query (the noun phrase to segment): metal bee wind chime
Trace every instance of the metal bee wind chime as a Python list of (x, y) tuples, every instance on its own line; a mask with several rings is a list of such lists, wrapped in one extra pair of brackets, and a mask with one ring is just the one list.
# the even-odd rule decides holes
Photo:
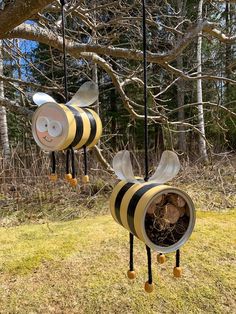
[(193, 230), (195, 223), (195, 211), (193, 203), (188, 194), (177, 188), (164, 184), (176, 176), (180, 168), (180, 163), (177, 155), (171, 151), (164, 151), (159, 164), (154, 174), (149, 179), (148, 156), (148, 138), (147, 103), (147, 64), (146, 53), (147, 49), (146, 44), (146, 5), (145, 0), (142, 0), (143, 14), (143, 56), (144, 78), (144, 126), (145, 134), (144, 138), (145, 148), (145, 178), (141, 179), (134, 176), (130, 159), (130, 153), (126, 150), (118, 152), (113, 159), (113, 168), (117, 177), (121, 180), (114, 188), (110, 198), (110, 210), (114, 220), (129, 231), (130, 235), (130, 258), (129, 269), (127, 274), (129, 279), (134, 279), (136, 276), (133, 259), (133, 245), (135, 236), (146, 244), (148, 268), (148, 280), (145, 284), (145, 291), (149, 293), (153, 291), (154, 287), (152, 276), (152, 262), (151, 249), (158, 253), (157, 259), (160, 264), (165, 262), (165, 253), (176, 252), (176, 263), (173, 271), (174, 277), (180, 277), (182, 272), (180, 265), (180, 252), (179, 248), (187, 241)]
[[(93, 104), (98, 98), (98, 85), (90, 81), (84, 83), (69, 102), (68, 99), (67, 74), (65, 39), (65, 24), (64, 9), (65, 1), (61, 0), (62, 29), (63, 37), (64, 69), (65, 97), (66, 104), (58, 104), (51, 96), (40, 92), (33, 95), (33, 100), (39, 107), (34, 113), (32, 121), (32, 132), (35, 140), (39, 147), (46, 151), (51, 152), (52, 164), (52, 172), (49, 178), (53, 181), (57, 181), (55, 151), (67, 150), (66, 159), (66, 171), (65, 178), (73, 186), (77, 185), (74, 157), (74, 148), (79, 149), (83, 148), (84, 154), (84, 175), (81, 180), (85, 183), (89, 182), (89, 177), (87, 171), (87, 149), (96, 145), (100, 138), (102, 133), (102, 124), (100, 119), (96, 112), (86, 107)], [(70, 158), (71, 160), (71, 168), (70, 165)]]

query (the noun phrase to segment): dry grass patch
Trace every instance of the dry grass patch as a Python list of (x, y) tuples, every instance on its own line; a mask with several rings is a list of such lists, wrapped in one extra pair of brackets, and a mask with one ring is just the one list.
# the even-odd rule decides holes
[(155, 261), (156, 254), (153, 254), (153, 264), (154, 278), (156, 285), (155, 292), (148, 296), (144, 291), (143, 286), (147, 276), (146, 271), (146, 264), (145, 247), (136, 239), (135, 244), (135, 267), (139, 273), (136, 280), (132, 282), (126, 278), (126, 274), (128, 262), (128, 233), (113, 221), (110, 216), (103, 216), (58, 223), (50, 223), (49, 228), (46, 224), (40, 225), (28, 225), (11, 228), (0, 228), (0, 313), (134, 313), (233, 313), (235, 309), (235, 296), (236, 270), (235, 263), (236, 211), (228, 213), (215, 213), (199, 212), (195, 231), (190, 240), (184, 247), (182, 251), (182, 265), (184, 269), (184, 276), (180, 279), (173, 278), (172, 271), (174, 264), (174, 255), (170, 254), (165, 265), (157, 265)]

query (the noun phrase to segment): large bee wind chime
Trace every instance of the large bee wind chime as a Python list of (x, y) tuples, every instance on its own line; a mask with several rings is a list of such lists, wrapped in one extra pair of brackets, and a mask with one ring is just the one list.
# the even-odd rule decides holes
[(153, 291), (154, 287), (152, 276), (152, 262), (151, 249), (158, 253), (157, 259), (160, 264), (165, 262), (165, 253), (176, 252), (176, 263), (173, 271), (174, 277), (180, 277), (182, 272), (180, 265), (180, 252), (179, 248), (187, 241), (193, 230), (195, 223), (195, 211), (193, 203), (190, 197), (183, 191), (179, 189), (165, 184), (176, 176), (179, 171), (180, 167), (178, 156), (173, 151), (164, 151), (161, 158), (159, 165), (153, 175), (149, 178), (148, 155), (148, 132), (147, 99), (147, 63), (146, 54), (147, 50), (146, 43), (146, 7), (145, 0), (142, 0), (143, 14), (143, 55), (144, 77), (144, 131), (145, 163), (145, 177), (141, 179), (134, 176), (129, 152), (125, 150), (117, 153), (113, 160), (113, 168), (117, 176), (121, 181), (114, 187), (110, 200), (110, 210), (114, 220), (129, 231), (130, 237), (130, 258), (129, 269), (127, 274), (129, 279), (134, 279), (136, 275), (133, 258), (133, 250), (134, 236), (146, 244), (148, 271), (148, 280), (145, 284), (145, 291), (149, 293)]
[(34, 113), (32, 121), (32, 131), (34, 139), (41, 149), (45, 151), (51, 152), (52, 164), (52, 172), (49, 178), (53, 181), (57, 181), (55, 151), (67, 151), (66, 156), (66, 170), (65, 179), (69, 181), (72, 186), (76, 186), (77, 184), (74, 157), (74, 149), (79, 149), (83, 148), (84, 154), (84, 175), (81, 180), (85, 183), (89, 182), (89, 177), (87, 171), (87, 149), (96, 145), (100, 138), (102, 133), (102, 124), (100, 119), (96, 112), (86, 107), (88, 107), (98, 100), (98, 85), (90, 81), (84, 83), (69, 102), (68, 99), (67, 76), (65, 41), (65, 27), (64, 8), (65, 2), (61, 0), (62, 14), (63, 47), (64, 57), (64, 70), (65, 94), (66, 104), (58, 104), (51, 96), (40, 92), (33, 95), (33, 100), (39, 107)]

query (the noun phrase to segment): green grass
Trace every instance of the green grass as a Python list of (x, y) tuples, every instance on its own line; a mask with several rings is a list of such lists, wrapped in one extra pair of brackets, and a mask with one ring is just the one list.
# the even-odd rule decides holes
[(183, 272), (183, 277), (178, 279), (172, 277), (172, 269), (174, 265), (174, 254), (169, 254), (166, 264), (160, 265), (155, 262), (157, 254), (153, 253), (153, 275), (156, 286), (153, 294), (146, 294), (143, 289), (144, 283), (147, 279), (145, 247), (141, 242), (135, 240), (135, 265), (138, 275), (135, 281), (129, 281), (126, 277), (128, 261), (128, 232), (114, 222), (110, 216), (102, 216), (77, 220), (66, 222), (37, 225), (26, 225), (0, 229), (0, 313), (121, 313), (233, 313), (236, 308), (235, 299), (236, 277), (235, 257), (236, 221), (236, 210), (228, 213), (199, 212), (195, 230), (190, 240), (181, 251)]

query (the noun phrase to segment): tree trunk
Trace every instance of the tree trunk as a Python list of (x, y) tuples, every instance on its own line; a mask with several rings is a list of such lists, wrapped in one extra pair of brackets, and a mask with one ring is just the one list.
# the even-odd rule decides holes
[[(179, 109), (178, 110), (178, 121), (184, 121), (185, 117), (185, 114), (183, 106), (184, 104), (184, 94), (185, 96), (184, 87), (184, 83), (182, 79), (180, 79), (177, 84), (177, 104)], [(178, 148), (182, 154), (187, 152), (186, 138), (185, 127), (181, 125), (178, 128), (179, 133), (178, 134)], [(177, 59), (177, 63), (178, 69), (183, 70), (183, 58), (181, 54)]]
[[(1, 145), (3, 150), (2, 154), (5, 159), (8, 159), (10, 156), (10, 151), (8, 135), (7, 119), (6, 115), (6, 111), (5, 107), (1, 106), (0, 107), (0, 135)], [(3, 75), (3, 59), (2, 46), (2, 42), (0, 39), (0, 75)], [(0, 97), (3, 98), (4, 98), (4, 86), (3, 81), (0, 81)]]
[[(198, 127), (200, 132), (199, 139), (199, 149), (200, 155), (204, 161), (204, 162), (208, 162), (207, 148), (206, 145), (205, 132), (204, 113), (203, 106), (202, 85), (202, 80), (200, 77), (197, 81), (197, 92), (198, 112)], [(202, 74), (202, 33), (201, 31), (198, 35), (197, 46), (197, 68), (198, 76), (199, 78)], [(202, 21), (202, 16), (203, 0), (199, 0), (198, 15), (198, 22)]]
[[(231, 44), (226, 43), (225, 48), (225, 75), (227, 78), (231, 78), (231, 72), (229, 67), (230, 65), (230, 63), (233, 59), (231, 48)], [(231, 32), (231, 20), (230, 16), (231, 12), (230, 3), (226, 2), (225, 13), (225, 22), (227, 34), (230, 34)], [(226, 103), (230, 101), (230, 86), (229, 82), (226, 82), (225, 85), (225, 99)]]
[[(177, 105), (179, 109), (178, 110), (178, 121), (184, 121), (185, 117), (185, 112), (183, 107), (184, 103), (185, 94), (184, 87), (184, 83), (182, 79), (180, 78), (177, 83)], [(181, 153), (186, 153), (187, 151), (186, 138), (185, 127), (179, 124), (178, 129), (179, 133), (178, 134), (178, 148)], [(181, 0), (177, 0), (177, 11), (179, 12), (180, 16), (181, 17), (180, 22), (184, 19), (185, 15), (185, 11), (186, 1)], [(183, 71), (183, 54), (182, 54), (177, 57), (176, 62), (177, 60), (177, 66), (179, 70)], [(178, 35), (178, 41), (182, 41), (182, 35)], [(181, 24), (178, 30), (182, 31), (183, 28)]]

